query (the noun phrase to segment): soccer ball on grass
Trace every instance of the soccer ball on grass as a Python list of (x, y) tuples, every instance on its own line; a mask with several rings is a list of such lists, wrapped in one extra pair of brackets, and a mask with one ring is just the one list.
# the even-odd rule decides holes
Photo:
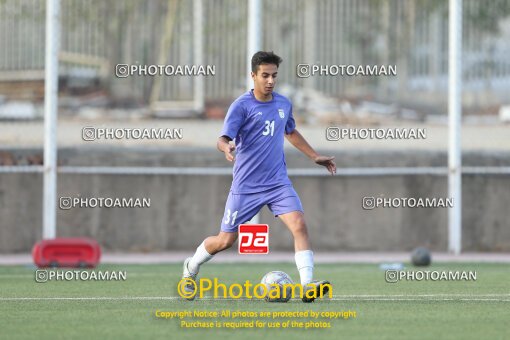
[[(292, 293), (292, 287), (290, 286), (285, 287), (284, 285), (289, 285), (293, 284), (293, 282), (289, 275), (284, 272), (280, 271), (271, 271), (264, 275), (260, 283), (266, 287), (266, 291), (265, 300), (268, 302), (287, 302), (290, 300)], [(261, 296), (264, 294), (263, 289), (264, 288), (260, 287), (259, 291)]]

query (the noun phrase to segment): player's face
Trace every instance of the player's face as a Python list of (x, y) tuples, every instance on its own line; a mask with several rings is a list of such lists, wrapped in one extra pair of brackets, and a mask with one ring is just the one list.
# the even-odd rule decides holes
[(276, 79), (278, 71), (278, 67), (273, 64), (263, 64), (258, 66), (258, 69), (256, 74), (252, 72), (251, 74), (254, 82), (254, 89), (259, 93), (265, 96), (269, 97), (273, 90), (276, 83)]

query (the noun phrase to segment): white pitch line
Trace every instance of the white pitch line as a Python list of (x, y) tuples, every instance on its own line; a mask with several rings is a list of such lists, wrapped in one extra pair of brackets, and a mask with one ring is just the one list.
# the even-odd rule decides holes
[(483, 297), (509, 297), (510, 299), (510, 294), (465, 294), (457, 293), (459, 294), (453, 293), (438, 293), (434, 294), (422, 294), (410, 295), (402, 294), (380, 295), (333, 295), (333, 297), (338, 298), (342, 297), (343, 298), (371, 298), (386, 297), (384, 298), (391, 297), (410, 297), (414, 298), (419, 297), (445, 297), (443, 296), (450, 297), (474, 297), (478, 298)]
[(133, 301), (140, 300), (174, 300), (183, 299), (180, 297), (14, 297), (10, 298), (2, 297), (1, 296), (0, 301), (32, 301), (43, 300), (41, 301), (48, 300), (72, 300), (70, 301), (77, 300), (113, 300), (111, 301), (129, 300)]
[[(510, 294), (484, 294), (480, 295), (454, 294), (429, 294), (425, 295), (337, 295), (332, 298), (327, 298), (323, 301), (412, 301), (479, 301), (510, 302)], [(0, 301), (50, 301), (54, 300), (69, 301), (126, 301), (149, 300), (182, 300), (182, 297), (171, 296), (161, 297), (0, 297)], [(196, 301), (257, 301), (254, 299), (239, 298), (241, 299), (225, 298), (215, 299), (209, 296), (200, 298)]]
[(429, 301), (487, 301), (506, 302), (510, 302), (510, 299), (485, 298), (425, 298), (369, 298), (333, 298), (328, 300), (337, 301), (420, 301), (424, 302)]

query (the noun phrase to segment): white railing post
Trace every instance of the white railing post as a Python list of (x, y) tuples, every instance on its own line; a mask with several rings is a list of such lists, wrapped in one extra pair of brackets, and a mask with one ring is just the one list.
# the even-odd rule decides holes
[(46, 7), (45, 79), (44, 120), (44, 181), (43, 204), (43, 239), (50, 239), (56, 237), (56, 218), (57, 184), (57, 147), (56, 143), (57, 135), (58, 86), (58, 58), (60, 34), (60, 0), (46, 0)]
[(460, 254), (461, 250), (462, 214), (462, 175), (461, 152), (461, 110), (462, 66), (461, 60), (462, 54), (462, 0), (449, 0), (449, 72), (448, 95), (449, 131), (449, 149), (448, 156), (449, 176), (448, 180), (449, 186), (449, 196), (454, 200), (454, 207), (449, 210), (448, 227), (448, 249), (455, 254)]

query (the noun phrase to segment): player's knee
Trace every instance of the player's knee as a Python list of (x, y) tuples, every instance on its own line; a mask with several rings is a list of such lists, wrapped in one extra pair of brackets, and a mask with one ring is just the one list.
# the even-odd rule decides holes
[(295, 236), (304, 237), (308, 237), (308, 235), (307, 231), (306, 226), (301, 226), (300, 228), (296, 229), (294, 234)]
[(220, 241), (220, 246), (221, 250), (224, 250), (230, 248), (235, 242), (236, 238), (232, 237), (222, 237)]
[(293, 228), (294, 231), (298, 233), (305, 233), (307, 232), (307, 228), (305, 220), (303, 215), (300, 214), (295, 217), (292, 222)]
[(233, 242), (229, 240), (222, 240), (220, 244), (221, 250), (224, 250), (230, 248), (233, 244)]

